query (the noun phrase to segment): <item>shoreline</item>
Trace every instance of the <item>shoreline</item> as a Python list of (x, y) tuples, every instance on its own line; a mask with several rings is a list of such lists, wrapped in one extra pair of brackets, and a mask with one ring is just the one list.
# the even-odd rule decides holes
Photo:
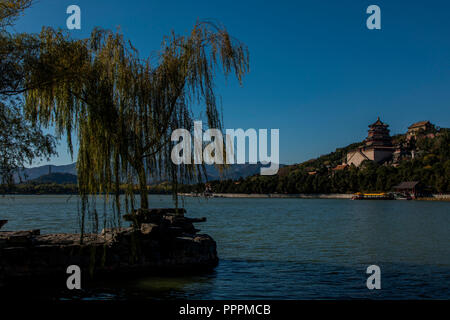
[[(207, 197), (216, 198), (246, 198), (259, 199), (257, 198), (265, 199), (269, 198), (282, 199), (351, 199), (354, 194), (314, 194), (252, 194), (230, 193), (213, 193)], [(445, 194), (441, 195), (433, 195), (430, 197), (426, 197), (415, 199), (421, 201), (450, 201), (450, 194)], [(192, 197), (206, 197), (202, 194), (194, 193), (180, 193), (179, 196)]]
[[(354, 194), (340, 194), (336, 193), (324, 194), (254, 194), (232, 193), (213, 193), (205, 197), (209, 198), (226, 198), (259, 199), (257, 198), (264, 199), (270, 198), (277, 199), (347, 199), (351, 199)], [(77, 196), (77, 193), (8, 193), (3, 196), (45, 196), (58, 195)], [(413, 199), (419, 201), (450, 201), (450, 194), (433, 194), (432, 196)], [(206, 196), (204, 194), (194, 193), (179, 193), (179, 196), (186, 197), (204, 197)], [(172, 195), (169, 193), (149, 193), (149, 195)]]
[[(313, 199), (350, 199), (354, 194), (253, 194), (231, 193), (213, 193), (207, 197), (218, 198), (277, 198), (281, 199), (290, 198)], [(205, 197), (201, 194), (189, 193), (180, 193), (179, 196), (196, 197)]]

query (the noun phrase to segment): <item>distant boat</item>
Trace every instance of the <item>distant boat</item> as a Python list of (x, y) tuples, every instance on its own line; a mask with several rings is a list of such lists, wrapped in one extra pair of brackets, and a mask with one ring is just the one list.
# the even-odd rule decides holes
[(359, 193), (355, 193), (352, 197), (351, 200), (393, 200), (395, 199), (393, 195), (390, 193), (365, 193), (357, 192)]
[(401, 194), (395, 194), (395, 200), (410, 200), (414, 199), (409, 195)]

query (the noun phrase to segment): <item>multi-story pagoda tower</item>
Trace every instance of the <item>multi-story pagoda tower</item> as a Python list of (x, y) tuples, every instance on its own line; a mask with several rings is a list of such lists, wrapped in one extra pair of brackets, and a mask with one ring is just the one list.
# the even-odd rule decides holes
[(388, 128), (389, 126), (381, 121), (379, 117), (378, 117), (376, 122), (370, 125), (369, 124), (369, 129), (367, 139), (366, 137), (365, 142), (366, 146), (379, 146), (384, 147), (384, 146), (388, 147), (392, 146), (392, 140), (390, 134), (390, 132)]
[(378, 116), (376, 123), (369, 125), (368, 137), (364, 140), (364, 145), (363, 145), (356, 149), (348, 152), (345, 163), (348, 165), (352, 165), (359, 166), (363, 162), (367, 160), (382, 163), (391, 159), (395, 149), (392, 145), (392, 141), (388, 127), (388, 125), (382, 122)]

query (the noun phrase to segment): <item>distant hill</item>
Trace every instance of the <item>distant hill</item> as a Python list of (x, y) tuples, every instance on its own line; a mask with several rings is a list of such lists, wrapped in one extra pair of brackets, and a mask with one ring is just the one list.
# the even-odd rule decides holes
[[(238, 164), (230, 165), (227, 170), (221, 173), (214, 165), (206, 165), (206, 171), (208, 180), (220, 180), (229, 179), (236, 180), (240, 178), (244, 178), (258, 174), (260, 174), (260, 168), (268, 166), (264, 166), (260, 163), (255, 164)], [(280, 168), (284, 167), (284, 165), (279, 165)]]
[[(347, 153), (361, 145), (364, 141), (351, 144), (328, 154), (297, 164), (286, 166), (280, 169), (277, 175), (269, 176), (254, 175), (239, 181), (211, 181), (211, 189), (216, 193), (259, 193), (268, 194), (273, 193), (282, 194), (323, 193), (385, 192), (391, 191), (394, 187), (402, 182), (413, 181), (420, 181), (423, 186), (422, 192), (424, 195), (432, 193), (450, 193), (450, 132), (449, 128), (440, 128), (437, 132), (432, 134), (419, 132), (414, 139), (408, 141), (405, 134), (399, 134), (392, 136), (393, 144), (405, 146), (411, 150), (411, 156), (400, 157), (396, 160), (392, 159), (383, 163), (378, 163), (374, 161), (363, 161), (360, 166), (341, 166)], [(200, 185), (184, 188), (183, 192), (203, 192), (205, 187)]]
[[(76, 178), (77, 171), (76, 170), (76, 163), (71, 163), (73, 164), (57, 166), (53, 165), (48, 165), (24, 169), (21, 173), (22, 181), (42, 181), (46, 180), (57, 183), (56, 180), (64, 181), (65, 178), (70, 179), (67, 181), (73, 181), (73, 177), (58, 175), (56, 174), (69, 174)], [(230, 165), (228, 169), (221, 173), (214, 165), (206, 165), (206, 173), (209, 180), (214, 180), (231, 179), (235, 180), (241, 178), (245, 178), (260, 173), (260, 169), (264, 166), (259, 162), (258, 164), (238, 164)], [(15, 181), (19, 181), (18, 176)], [(71, 182), (61, 182), (64, 183), (73, 183)], [(280, 168), (284, 166), (281, 164)], [(41, 178), (44, 180), (39, 180)]]
[(28, 182), (34, 183), (41, 184), (55, 183), (58, 184), (77, 184), (77, 176), (73, 174), (67, 173), (61, 173), (57, 172), (59, 173), (52, 173), (40, 176), (39, 178), (34, 179)]
[(297, 164), (289, 165), (285, 166), (279, 170), (278, 175), (285, 176), (293, 172), (297, 171), (301, 172), (306, 171), (313, 171), (323, 169), (329, 169), (335, 167), (340, 164), (344, 160), (347, 153), (351, 150), (355, 149), (363, 144), (363, 142), (357, 142), (341, 148), (338, 148), (333, 152), (323, 155), (317, 158), (311, 159), (301, 163)]
[[(26, 181), (33, 180), (45, 175), (56, 173), (68, 173), (73, 175), (77, 175), (76, 168), (76, 163), (72, 163), (72, 164), (56, 166), (57, 165), (47, 165), (30, 168), (26, 168), (21, 171), (20, 175), (21, 181)], [(15, 181), (19, 181), (19, 177), (16, 175)]]

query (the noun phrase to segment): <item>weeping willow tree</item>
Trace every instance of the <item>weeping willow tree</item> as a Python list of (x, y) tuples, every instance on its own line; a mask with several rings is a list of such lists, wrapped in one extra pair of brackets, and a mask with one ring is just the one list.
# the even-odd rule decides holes
[[(185, 36), (173, 33), (163, 40), (160, 51), (155, 55), (146, 59), (140, 58), (138, 51), (119, 33), (95, 29), (89, 39), (73, 40), (62, 32), (47, 28), (41, 32), (37, 60), (26, 76), (26, 111), (28, 117), (33, 123), (56, 127), (57, 136), (66, 135), (70, 152), (73, 152), (72, 134), (77, 134), (79, 145), (77, 164), (79, 189), (82, 201), (82, 235), (84, 231), (85, 212), (91, 195), (103, 194), (107, 197), (113, 194), (115, 216), (119, 219), (122, 205), (128, 213), (135, 210), (134, 185), (138, 186), (141, 208), (149, 208), (147, 184), (150, 178), (164, 177), (172, 180), (174, 184), (181, 178), (199, 177), (202, 171), (193, 166), (175, 166), (171, 161), (171, 131), (178, 128), (192, 130), (193, 116), (193, 106), (204, 105), (207, 125), (211, 128), (222, 128), (214, 90), (214, 81), (217, 71), (227, 76), (234, 73), (240, 84), (249, 69), (249, 55), (246, 46), (230, 36), (225, 28), (208, 23), (197, 23), (189, 34)], [(123, 204), (119, 196), (121, 184), (127, 185)], [(94, 222), (99, 220), (94, 212)]]

